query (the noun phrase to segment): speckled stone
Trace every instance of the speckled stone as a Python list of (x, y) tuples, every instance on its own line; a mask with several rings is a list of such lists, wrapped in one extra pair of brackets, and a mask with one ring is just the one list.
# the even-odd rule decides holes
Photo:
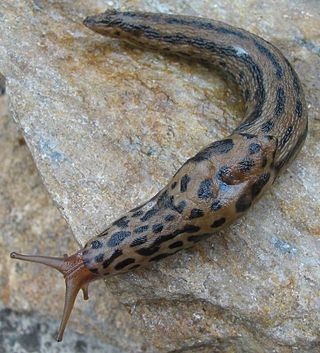
[(0, 303), (0, 352), (16, 353), (68, 353), (89, 353), (121, 353), (124, 352), (111, 346), (91, 335), (83, 336), (84, 335), (69, 329), (68, 335), (61, 344), (54, 341), (57, 325), (59, 325), (58, 321), (38, 314), (34, 312), (20, 312), (5, 308)]
[[(62, 344), (55, 342), (63, 307), (65, 286), (62, 276), (42, 266), (13, 262), (9, 255), (12, 250), (51, 255), (60, 254), (62, 248), (70, 253), (75, 252), (78, 247), (67, 224), (62, 218), (45, 189), (24, 139), (13, 120), (7, 114), (7, 101), (5, 96), (0, 96), (0, 260), (0, 352), (17, 353), (61, 353), (86, 351), (91, 352), (117, 353), (142, 351), (145, 344), (145, 340), (136, 326), (131, 322), (127, 309), (105, 290), (103, 281), (89, 289), (90, 298), (103, 298), (102, 301), (91, 300), (86, 302), (79, 296), (69, 323), (66, 336)], [(4, 83), (0, 73), (0, 84)]]
[[(127, 210), (155, 194), (182, 163), (206, 144), (229, 133), (240, 120), (243, 106), (236, 89), (224, 81), (223, 76), (202, 66), (134, 48), (92, 33), (81, 25), (83, 17), (113, 7), (166, 12), (211, 17), (244, 28), (265, 38), (279, 47), (294, 66), (302, 80), (309, 108), (309, 136), (305, 146), (296, 160), (248, 215), (224, 231), (194, 248), (146, 269), (109, 279), (105, 295), (94, 299), (96, 311), (103, 302), (114, 318), (117, 304), (126, 306), (129, 312), (123, 328), (130, 340), (129, 346), (141, 347), (140, 334), (148, 339), (148, 350), (187, 352), (319, 352), (320, 312), (320, 223), (319, 167), (320, 161), (319, 84), (320, 54), (320, 1), (277, 1), (183, 1), (110, 1), (96, 0), (71, 2), (25, 1), (4, 0), (0, 5), (0, 70), (6, 76), (12, 115), (21, 128), (47, 189), (69, 224), (77, 240), (82, 244)], [(114, 331), (113, 342), (121, 342), (122, 331)], [(118, 298), (108, 306), (110, 291)], [(69, 249), (59, 243), (58, 252), (63, 253)]]

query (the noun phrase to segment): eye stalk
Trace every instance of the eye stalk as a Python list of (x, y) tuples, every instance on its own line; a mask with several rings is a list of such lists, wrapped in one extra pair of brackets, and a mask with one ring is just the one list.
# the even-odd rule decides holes
[(73, 308), (75, 300), (80, 289), (83, 291), (84, 300), (88, 300), (88, 286), (90, 282), (100, 278), (100, 276), (93, 273), (85, 266), (82, 255), (82, 251), (81, 250), (70, 256), (66, 255), (62, 257), (36, 256), (37, 255), (24, 255), (13, 252), (10, 255), (11, 258), (16, 259), (43, 264), (56, 269), (64, 275), (66, 286), (65, 301), (63, 313), (60, 326), (57, 337), (57, 341), (62, 341), (64, 331)]

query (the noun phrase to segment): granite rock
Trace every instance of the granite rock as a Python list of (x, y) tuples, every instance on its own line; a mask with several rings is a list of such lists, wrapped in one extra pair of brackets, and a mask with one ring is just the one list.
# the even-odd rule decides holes
[[(74, 241), (70, 229), (59, 213), (45, 189), (24, 139), (13, 120), (7, 114), (7, 100), (5, 96), (0, 96), (0, 241), (0, 352), (17, 353), (61, 353), (86, 351), (112, 353), (131, 352), (134, 346), (125, 333), (114, 341), (119, 326), (127, 326), (128, 313), (126, 309), (120, 307), (115, 299), (106, 295), (103, 283), (99, 283), (91, 289), (91, 297), (104, 296), (108, 302), (99, 304), (99, 316), (96, 312), (94, 300), (85, 305), (77, 305), (72, 316), (67, 335), (61, 345), (55, 341), (64, 299), (64, 287), (63, 278), (40, 267), (13, 263), (8, 254), (14, 249), (20, 249), (30, 253), (57, 254), (61, 248), (74, 252), (78, 247)], [(0, 73), (0, 83), (3, 88), (3, 81)], [(110, 313), (110, 306), (115, 307)], [(109, 326), (108, 331), (104, 330)]]
[(34, 312), (25, 312), (15, 311), (8, 308), (3, 308), (0, 304), (0, 314), (1, 318), (0, 325), (0, 348), (1, 352), (16, 353), (39, 353), (44, 352), (51, 353), (87, 353), (85, 352), (99, 353), (103, 352), (108, 353), (121, 353), (122, 351), (109, 345), (95, 337), (88, 335), (84, 337), (81, 333), (70, 330), (67, 336), (62, 343), (55, 342), (53, 338), (56, 333), (56, 328), (59, 323), (55, 320), (42, 316)]
[[(6, 77), (11, 113), (19, 125), (49, 193), (67, 221), (76, 239), (82, 245), (115, 218), (157, 192), (181, 164), (204, 145), (231, 132), (239, 121), (244, 108), (237, 89), (224, 80), (224, 76), (205, 67), (134, 48), (90, 32), (81, 24), (84, 17), (112, 7), (177, 13), (215, 18), (246, 29), (261, 36), (275, 44), (293, 64), (302, 80), (309, 108), (310, 132), (305, 146), (299, 156), (265, 196), (246, 216), (224, 231), (194, 248), (146, 269), (109, 279), (106, 287), (87, 309), (96, 321), (95, 329), (117, 346), (130, 351), (215, 352), (320, 352), (320, 223), (319, 180), (320, 146), (319, 99), (320, 39), (319, 35), (320, 5), (318, 1), (287, 0), (283, 1), (171, 1), (78, 1), (76, 7), (72, 1), (30, 1), (4, 0), (0, 5), (0, 70)], [(11, 265), (12, 276), (7, 280), (16, 283), (20, 275), (30, 266)], [(37, 249), (37, 240), (25, 238), (17, 250)], [(64, 253), (67, 249), (61, 237), (57, 244), (57, 252)], [(50, 292), (43, 300), (51, 303)]]

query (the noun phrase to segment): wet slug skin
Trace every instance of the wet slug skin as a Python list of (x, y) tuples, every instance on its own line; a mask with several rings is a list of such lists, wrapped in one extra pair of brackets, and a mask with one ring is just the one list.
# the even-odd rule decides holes
[(226, 71), (240, 87), (246, 106), (245, 117), (231, 135), (210, 144), (184, 163), (164, 188), (148, 201), (133, 209), (111, 224), (100, 234), (89, 240), (85, 247), (72, 256), (55, 257), (30, 256), (11, 253), (12, 258), (41, 263), (55, 268), (64, 275), (66, 283), (65, 307), (57, 339), (61, 340), (77, 294), (81, 288), (88, 299), (88, 283), (112, 275), (129, 271), (165, 258), (210, 236), (243, 215), (272, 184), (281, 171), (294, 159), (304, 143), (307, 133), (307, 109), (301, 84), (297, 75), (290, 64), (277, 48), (259, 37), (248, 32), (217, 21), (201, 18), (140, 12), (122, 12), (110, 9), (104, 13), (86, 18), (83, 24), (97, 33), (133, 43), (141, 47), (197, 58), (213, 64)]

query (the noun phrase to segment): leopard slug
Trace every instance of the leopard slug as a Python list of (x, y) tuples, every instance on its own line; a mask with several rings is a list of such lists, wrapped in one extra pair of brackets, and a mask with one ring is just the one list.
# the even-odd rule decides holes
[(107, 36), (121, 39), (140, 46), (187, 57), (195, 58), (222, 68), (239, 86), (245, 102), (246, 112), (241, 124), (226, 138), (212, 143), (184, 163), (164, 188), (147, 202), (133, 209), (110, 225), (100, 234), (94, 237), (80, 250), (71, 256), (57, 257), (31, 256), (12, 253), (12, 258), (46, 264), (63, 273), (66, 283), (65, 306), (57, 340), (61, 340), (76, 297), (81, 288), (84, 293), (84, 299), (88, 299), (88, 285), (91, 281), (135, 269), (174, 254), (210, 236), (243, 215), (272, 183), (279, 174), (296, 155), (304, 143), (307, 133), (307, 109), (301, 84), (297, 75), (291, 65), (278, 49), (263, 39), (244, 30), (216, 21), (202, 18), (139, 12), (123, 12), (109, 10), (101, 14), (85, 18), (84, 25), (94, 31)]

